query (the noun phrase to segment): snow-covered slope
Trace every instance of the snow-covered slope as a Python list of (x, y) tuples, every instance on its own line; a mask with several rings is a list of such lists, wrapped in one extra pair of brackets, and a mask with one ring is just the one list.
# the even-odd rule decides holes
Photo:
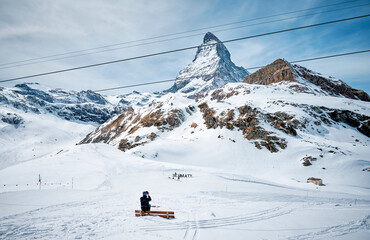
[(122, 95), (115, 96), (115, 99), (118, 100), (118, 106), (122, 106), (122, 107), (126, 108), (130, 106), (143, 106), (147, 104), (150, 101), (155, 98), (157, 98), (163, 95), (163, 93), (156, 92), (152, 93), (143, 93), (136, 91), (132, 91), (134, 92)]
[(218, 88), (230, 82), (241, 82), (249, 73), (242, 67), (238, 67), (231, 61), (231, 57), (229, 52), (216, 36), (209, 32), (204, 37), (202, 45), (198, 49), (194, 59), (185, 69), (181, 70), (174, 85), (169, 89), (163, 92), (180, 92), (190, 97), (194, 97), (209, 90)]
[(59, 89), (54, 89), (35, 83), (22, 83), (10, 88), (0, 87), (0, 169), (2, 169), (21, 162), (31, 161), (47, 155), (54, 155), (64, 147), (75, 143), (95, 127), (121, 111), (128, 107), (123, 105), (116, 105), (109, 103), (102, 95), (89, 91), (84, 91), (78, 92)]
[(68, 121), (52, 114), (38, 114), (32, 111), (25, 112), (24, 109), (17, 109), (10, 106), (1, 106), (0, 111), (0, 170), (18, 163), (34, 160), (49, 155), (53, 156), (59, 152), (63, 147), (73, 145), (90, 131), (94, 129), (94, 125), (88, 123), (80, 122)]

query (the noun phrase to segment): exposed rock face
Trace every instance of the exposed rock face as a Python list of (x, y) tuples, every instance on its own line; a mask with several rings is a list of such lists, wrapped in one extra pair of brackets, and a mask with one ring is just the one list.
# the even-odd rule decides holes
[(95, 143), (102, 142), (114, 145), (118, 143), (118, 148), (123, 151), (142, 145), (154, 140), (158, 135), (154, 132), (136, 135), (136, 132), (140, 129), (149, 129), (156, 128), (158, 132), (170, 131), (179, 126), (184, 120), (184, 114), (182, 110), (175, 108), (168, 110), (161, 109), (162, 103), (156, 102), (141, 111), (136, 111), (131, 107), (109, 121), (99, 127), (94, 131), (89, 134), (81, 141), (77, 144)]
[(3, 114), (0, 113), (0, 117), (1, 121), (5, 122), (6, 123), (10, 124), (17, 128), (18, 127), (24, 122), (23, 118), (17, 114), (13, 113), (9, 113)]
[[(325, 125), (331, 126), (337, 123), (343, 123), (355, 128), (360, 132), (370, 138), (370, 130), (369, 125), (370, 121), (370, 117), (366, 115), (360, 114), (347, 110), (332, 109), (330, 108), (316, 106), (301, 104), (290, 104), (293, 106), (303, 109), (313, 117), (317, 119), (314, 123), (316, 125), (327, 124)], [(305, 121), (300, 127), (306, 128), (305, 124), (308, 124), (308, 121)]]
[(364, 101), (370, 101), (369, 95), (365, 92), (361, 90), (354, 89), (349, 86), (342, 81), (332, 78), (326, 78), (321, 75), (301, 66), (294, 65), (297, 73), (301, 78), (306, 80), (316, 85), (321, 87), (321, 89), (333, 96), (343, 96), (347, 98), (356, 99)]
[(292, 82), (296, 81), (295, 77), (295, 73), (293, 72), (292, 68), (288, 62), (282, 59), (277, 59), (272, 63), (261, 69), (250, 75), (245, 78), (243, 82), (254, 84), (268, 85), (274, 83), (276, 83), (284, 81), (288, 81)]
[[(369, 95), (365, 92), (361, 90), (354, 89), (349, 86), (342, 81), (331, 77), (325, 77), (308, 69), (298, 65), (293, 65), (286, 61), (282, 59), (277, 59), (277, 60), (263, 68), (248, 76), (244, 80), (244, 82), (252, 84), (256, 84), (267, 85), (284, 81), (291, 82), (298, 82), (302, 80), (320, 87), (322, 91), (329, 95), (336, 96), (342, 96), (347, 98), (356, 99), (364, 101), (370, 101)], [(301, 89), (301, 91), (305, 91), (305, 89)]]
[(301, 159), (302, 165), (308, 167), (306, 166), (310, 166), (312, 165), (312, 161), (316, 161), (318, 159), (311, 156), (306, 156), (308, 157), (304, 157)]
[(249, 73), (242, 67), (238, 67), (231, 61), (231, 57), (229, 52), (216, 36), (209, 32), (204, 37), (202, 45), (198, 49), (194, 60), (184, 69), (180, 72), (174, 85), (164, 93), (173, 92), (171, 93), (180, 92), (187, 95), (191, 98), (193, 98), (200, 94), (204, 93), (209, 90), (218, 88), (230, 82), (241, 82)]
[[(198, 106), (203, 115), (204, 122), (208, 129), (213, 128), (213, 129), (226, 127), (227, 129), (232, 130), (235, 128), (241, 131), (246, 139), (253, 141), (256, 147), (260, 149), (264, 147), (271, 152), (278, 152), (278, 147), (285, 149), (287, 145), (285, 139), (274, 136), (272, 132), (266, 131), (260, 124), (262, 121), (270, 124), (274, 128), (296, 137), (297, 133), (294, 128), (298, 126), (299, 121), (291, 121), (295, 117), (277, 112), (275, 115), (263, 113), (257, 109), (254, 109), (247, 105), (242, 106), (233, 110), (223, 111), (220, 115), (216, 115), (216, 111), (208, 107), (207, 103), (203, 103)], [(236, 120), (234, 110), (237, 110), (239, 114)]]
[(358, 132), (359, 131), (368, 137), (370, 137), (370, 129), (369, 125), (370, 121), (370, 117), (365, 115), (358, 114), (347, 110), (343, 110), (331, 109), (328, 114), (333, 121), (337, 122), (341, 122), (347, 124), (352, 127), (357, 128)]

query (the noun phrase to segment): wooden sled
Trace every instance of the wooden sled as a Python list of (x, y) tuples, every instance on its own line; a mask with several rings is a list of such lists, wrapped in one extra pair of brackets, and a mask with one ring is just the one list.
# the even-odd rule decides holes
[(174, 213), (173, 211), (149, 211), (135, 210), (135, 215), (136, 217), (145, 216), (157, 216), (169, 219), (171, 218), (175, 218)]

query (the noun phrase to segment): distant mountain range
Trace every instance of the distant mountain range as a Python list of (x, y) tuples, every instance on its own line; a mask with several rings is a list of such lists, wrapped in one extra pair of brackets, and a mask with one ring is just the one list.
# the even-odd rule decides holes
[[(298, 65), (293, 65), (281, 58), (252, 74), (231, 62), (229, 52), (223, 44), (209, 46), (205, 44), (220, 42), (213, 34), (207, 33), (193, 60), (179, 75), (176, 83), (160, 97), (152, 98), (146, 105), (130, 107), (121, 114), (110, 119), (85, 137), (79, 144), (104, 142), (113, 145), (124, 151), (128, 151), (145, 156), (163, 156), (167, 150), (160, 145), (177, 138), (179, 143), (172, 147), (181, 149), (183, 144), (196, 147), (196, 142), (202, 139), (209, 142), (212, 150), (212, 138), (225, 139), (225, 135), (236, 134), (243, 137), (241, 148), (249, 143), (264, 154), (285, 151), (292, 152), (292, 146), (309, 145), (309, 154), (316, 153), (316, 157), (334, 153), (339, 154), (346, 154), (353, 151), (353, 146), (342, 150), (333, 143), (325, 143), (332, 141), (331, 136), (340, 129), (353, 136), (353, 143), (360, 135), (366, 139), (370, 138), (369, 97), (364, 91), (353, 89), (342, 81), (331, 77), (326, 77)], [(227, 141), (236, 141), (230, 137)]]

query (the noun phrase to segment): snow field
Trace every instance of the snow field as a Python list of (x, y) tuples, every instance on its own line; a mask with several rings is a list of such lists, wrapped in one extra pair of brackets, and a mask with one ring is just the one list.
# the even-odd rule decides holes
[[(143, 159), (120, 151), (111, 146), (103, 144), (87, 144), (68, 148), (56, 156), (48, 156), (6, 168), (0, 171), (0, 182), (11, 177), (15, 181), (37, 181), (39, 172), (45, 181), (58, 181), (67, 180), (74, 175), (75, 185), (73, 190), (58, 186), (52, 189), (7, 191), (2, 188), (0, 198), (1, 215), (0, 220), (0, 238), (9, 239), (163, 239), (223, 239), (227, 238), (240, 239), (250, 238), (255, 239), (352, 239), (365, 239), (369, 232), (370, 199), (369, 190), (362, 188), (359, 195), (355, 188), (352, 192), (342, 193), (340, 185), (320, 187), (305, 183), (287, 184), (259, 179), (247, 174), (238, 174), (218, 168), (189, 166)], [(153, 199), (152, 204), (160, 207), (152, 209), (175, 211), (176, 219), (170, 220), (154, 217), (134, 217), (134, 210), (139, 208), (139, 198), (144, 190), (149, 191)], [(184, 178), (179, 181), (168, 178), (174, 173), (192, 173), (193, 178)]]

